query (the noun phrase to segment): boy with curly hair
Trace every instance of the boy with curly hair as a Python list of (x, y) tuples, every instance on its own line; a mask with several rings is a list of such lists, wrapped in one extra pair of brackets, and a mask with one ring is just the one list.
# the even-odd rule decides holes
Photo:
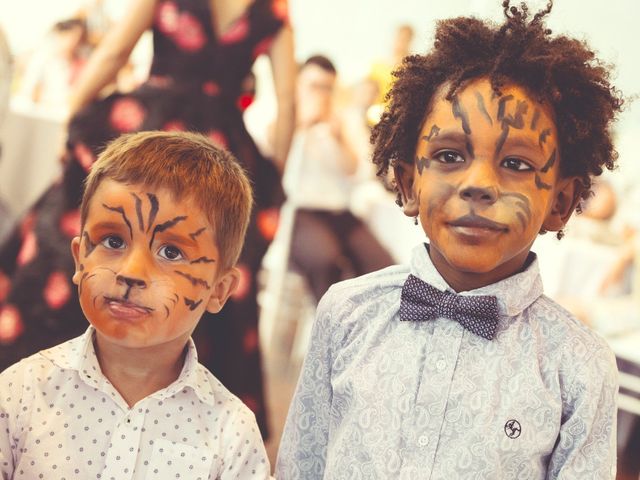
[(24, 359), (0, 374), (0, 478), (111, 479), (174, 478), (267, 479), (271, 470), (253, 413), (198, 362), (191, 334), (205, 311), (217, 314), (238, 285), (240, 273), (234, 266), (241, 251), (253, 201), (249, 179), (234, 158), (197, 133), (145, 132), (122, 136), (110, 143), (90, 170), (81, 206), (81, 235), (73, 239), (71, 246), (76, 268), (73, 281), (77, 284), (81, 307), (91, 325), (84, 335)]
[(606, 342), (543, 294), (536, 256), (530, 249), (538, 233), (561, 230), (582, 198), (589, 196), (592, 177), (614, 167), (615, 154), (609, 128), (623, 101), (608, 81), (609, 73), (584, 43), (564, 36), (552, 36), (542, 23), (552, 4), (531, 18), (526, 5), (515, 7), (504, 1), (505, 23), (500, 27), (472, 18), (455, 18), (439, 22), (432, 52), (408, 57), (396, 73), (386, 112), (373, 132), (374, 158), (381, 175), (393, 168), (399, 202), (406, 215), (418, 218), (430, 242), (416, 246), (409, 265), (395, 266), (334, 285), (320, 302), (309, 349), (287, 420), (275, 471), (280, 480), (334, 478), (462, 479), (615, 479), (617, 369), (614, 357)]

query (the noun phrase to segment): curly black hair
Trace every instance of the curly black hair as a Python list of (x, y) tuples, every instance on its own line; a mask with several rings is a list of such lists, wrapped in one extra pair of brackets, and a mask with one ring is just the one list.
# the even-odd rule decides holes
[(592, 50), (582, 41), (564, 36), (553, 36), (542, 20), (551, 11), (552, 2), (531, 18), (526, 3), (521, 3), (519, 8), (504, 0), (503, 5), (505, 22), (500, 26), (471, 17), (460, 17), (438, 21), (433, 49), (429, 54), (408, 56), (394, 73), (395, 81), (386, 98), (388, 105), (379, 122), (372, 130), (371, 140), (374, 145), (373, 162), (378, 166), (378, 175), (384, 175), (398, 162), (413, 163), (417, 141), (425, 119), (425, 112), (439, 87), (445, 83), (450, 85), (446, 99), (450, 99), (472, 79), (487, 77), (498, 96), (502, 85), (513, 83), (525, 88), (535, 100), (552, 107), (558, 134), (558, 141), (561, 153), (560, 172), (563, 177), (578, 176), (582, 181), (581, 197), (585, 200), (591, 193), (591, 178), (603, 173), (603, 166), (613, 171), (618, 154), (613, 147), (610, 126), (624, 102), (621, 94), (609, 82), (610, 66), (598, 60)]

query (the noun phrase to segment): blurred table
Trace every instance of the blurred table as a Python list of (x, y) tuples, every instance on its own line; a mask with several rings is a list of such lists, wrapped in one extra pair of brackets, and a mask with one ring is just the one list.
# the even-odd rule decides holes
[(63, 141), (64, 129), (64, 112), (47, 110), (36, 106), (31, 103), (13, 99), (0, 129), (0, 144), (2, 148), (0, 159), (0, 197), (5, 201), (13, 215), (19, 215), (27, 209), (51, 183), (60, 172), (61, 166), (57, 156)]

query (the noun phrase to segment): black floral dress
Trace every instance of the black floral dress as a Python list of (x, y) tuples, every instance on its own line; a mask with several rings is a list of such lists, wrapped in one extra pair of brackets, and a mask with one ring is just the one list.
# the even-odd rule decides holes
[(240, 288), (219, 315), (205, 314), (194, 334), (201, 362), (254, 411), (264, 432), (266, 426), (257, 324), (258, 318), (255, 277), (273, 232), (271, 220), (282, 198), (278, 174), (271, 162), (261, 156), (243, 124), (242, 111), (251, 101), (250, 93), (244, 92), (242, 86), (256, 57), (265, 52), (286, 21), (287, 6), (284, 0), (255, 0), (226, 31), (215, 34), (208, 0), (160, 0), (156, 6), (153, 28), (154, 54), (149, 79), (131, 93), (113, 95), (93, 103), (77, 114), (70, 123), (63, 176), (35, 203), (0, 250), (0, 371), (26, 356), (81, 334), (88, 325), (80, 309), (76, 290), (71, 282), (73, 264), (70, 252), (70, 239), (79, 234), (79, 207), (83, 180), (97, 155), (108, 141), (123, 133), (144, 130), (188, 130), (201, 132), (234, 153), (250, 174), (254, 184), (256, 205), (239, 266), (244, 275)]

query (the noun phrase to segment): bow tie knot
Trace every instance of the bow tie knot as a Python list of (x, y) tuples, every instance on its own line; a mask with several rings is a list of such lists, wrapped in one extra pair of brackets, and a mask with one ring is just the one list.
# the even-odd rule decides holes
[(441, 291), (410, 274), (402, 288), (400, 311), (400, 317), (402, 321), (425, 321), (443, 317), (459, 322), (463, 327), (475, 334), (490, 340), (494, 338), (498, 323), (499, 315), (497, 300), (495, 296), (466, 296), (447, 291)]

